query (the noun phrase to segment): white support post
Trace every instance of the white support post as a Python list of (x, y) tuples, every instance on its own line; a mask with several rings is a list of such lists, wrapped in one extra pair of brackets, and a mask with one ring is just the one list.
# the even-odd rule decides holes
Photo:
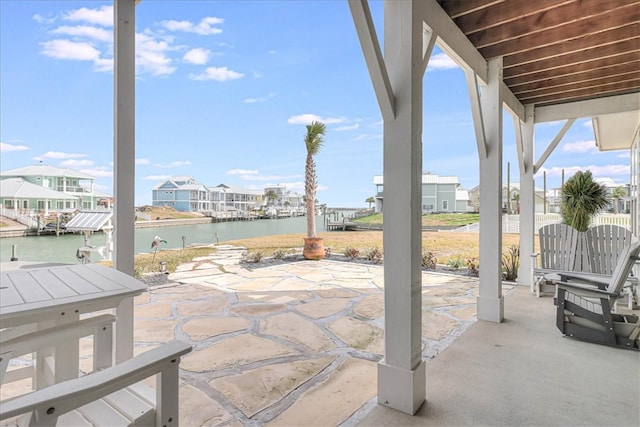
[(425, 365), (422, 359), (421, 228), (421, 208), (422, 132), (423, 26), (418, 12), (419, 2), (385, 2), (384, 20), (385, 60), (389, 68), (389, 75), (396, 102), (396, 119), (384, 119), (384, 184), (385, 196), (384, 205), (385, 225), (383, 233), (384, 253), (391, 254), (384, 268), (385, 288), (385, 358), (378, 366), (378, 402), (382, 404), (409, 414), (414, 414), (426, 399)]
[[(504, 319), (504, 313), (502, 289), (502, 273), (501, 269), (502, 261), (502, 110), (503, 106), (501, 94), (502, 70), (502, 57), (488, 61), (488, 81), (487, 86), (483, 87), (481, 100), (483, 120), (486, 139), (486, 157), (480, 156), (480, 189), (481, 199), (480, 222), (480, 257), (479, 261), (482, 269), (479, 280), (479, 296), (477, 300), (477, 313), (478, 319), (487, 321), (500, 322)], [(475, 127), (479, 125), (476, 120)]]
[(115, 203), (114, 210), (115, 235), (114, 242), (115, 246), (114, 267), (118, 270), (134, 276), (134, 247), (135, 215), (134, 211), (135, 193), (135, 4), (136, 0), (114, 0), (114, 184)]
[(525, 108), (525, 116), (526, 120), (523, 124), (518, 118), (514, 116), (514, 124), (519, 135), (520, 143), (517, 143), (520, 168), (520, 262), (517, 283), (524, 285), (528, 284), (533, 292), (533, 277), (534, 261), (532, 257), (535, 250), (535, 201), (534, 158), (534, 107), (528, 104)]

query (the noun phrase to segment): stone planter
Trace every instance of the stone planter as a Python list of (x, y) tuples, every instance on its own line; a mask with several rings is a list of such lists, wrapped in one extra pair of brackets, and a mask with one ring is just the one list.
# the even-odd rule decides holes
[(303, 257), (308, 260), (319, 260), (323, 259), (325, 255), (324, 251), (323, 238), (318, 237), (310, 238), (306, 237), (304, 240)]

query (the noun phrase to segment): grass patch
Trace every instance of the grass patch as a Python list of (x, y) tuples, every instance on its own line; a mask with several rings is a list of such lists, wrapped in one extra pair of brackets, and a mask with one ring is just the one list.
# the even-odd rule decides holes
[[(422, 227), (435, 226), (445, 226), (449, 227), (458, 226), (463, 226), (469, 224), (479, 222), (479, 214), (475, 213), (453, 213), (451, 214), (443, 213), (435, 214), (422, 215)], [(383, 214), (375, 214), (356, 219), (354, 222), (368, 224), (383, 224)]]

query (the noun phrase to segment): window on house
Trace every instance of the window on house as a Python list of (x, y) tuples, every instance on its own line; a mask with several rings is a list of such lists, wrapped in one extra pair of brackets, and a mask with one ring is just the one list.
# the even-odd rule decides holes
[(448, 200), (443, 200), (442, 203), (442, 210), (444, 211), (448, 210)]

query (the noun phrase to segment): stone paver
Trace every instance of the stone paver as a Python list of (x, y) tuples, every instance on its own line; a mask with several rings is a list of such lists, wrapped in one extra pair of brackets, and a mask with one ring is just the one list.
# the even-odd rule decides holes
[[(177, 272), (170, 274), (166, 283), (150, 287), (147, 293), (135, 298), (134, 353), (138, 354), (172, 339), (179, 339), (193, 344), (193, 351), (182, 358), (180, 365), (180, 423), (186, 426), (325, 426), (350, 425), (350, 418), (376, 396), (377, 362), (383, 358), (384, 292), (384, 266), (327, 260), (319, 261), (299, 261), (258, 268), (241, 264), (243, 249), (220, 245), (215, 253), (179, 267)], [(424, 272), (422, 278), (423, 308), (423, 356), (427, 361), (445, 348), (476, 320), (477, 279), (429, 272)], [(83, 370), (91, 369), (91, 342), (83, 341), (81, 365)], [(154, 380), (147, 380), (146, 384), (154, 386)]]

